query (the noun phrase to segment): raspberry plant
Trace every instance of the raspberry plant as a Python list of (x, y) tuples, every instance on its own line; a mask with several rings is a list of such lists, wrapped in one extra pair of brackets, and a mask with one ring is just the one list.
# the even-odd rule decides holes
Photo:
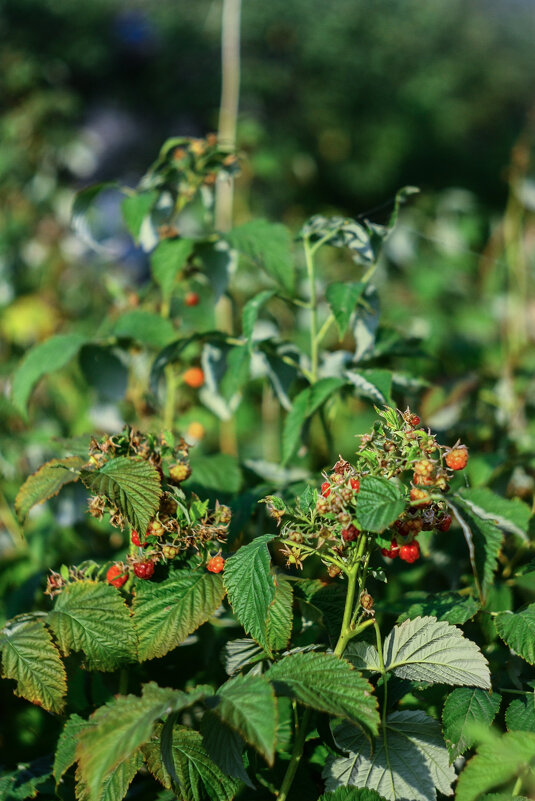
[[(534, 788), (535, 716), (528, 664), (533, 664), (533, 603), (513, 613), (513, 591), (522, 602), (529, 575), (529, 507), (466, 478), (471, 462), (466, 444), (442, 445), (407, 404), (418, 393), (419, 380), (399, 368), (398, 360), (418, 354), (419, 344), (380, 324), (379, 292), (374, 284), (379, 254), (411, 189), (399, 192), (389, 223), (315, 215), (293, 238), (284, 225), (252, 220), (227, 231), (216, 230), (213, 187), (236, 173), (240, 159), (211, 136), (204, 139), (170, 139), (136, 189), (122, 188), (124, 222), (151, 262), (151, 281), (130, 308), (111, 306), (98, 333), (63, 333), (30, 350), (13, 377), (12, 400), (25, 415), (38, 379), (76, 359), (89, 385), (106, 376), (125, 375), (121, 409), (128, 425), (108, 436), (99, 430), (81, 449), (79, 440), (66, 440), (66, 456), (49, 460), (22, 485), (14, 505), (21, 523), (33, 507), (77, 482), (88, 489), (89, 532), (110, 535), (108, 553), (51, 572), (33, 611), (24, 610), (7, 622), (1, 633), (2, 673), (18, 694), (49, 712), (59, 733), (51, 760), (38, 770), (33, 764), (3, 774), (0, 786), (7, 800), (29, 797), (116, 801), (127, 798), (231, 801), (235, 799), (351, 801), (430, 801), (456, 791), (458, 801), (476, 801), (500, 787), (515, 797)], [(333, 417), (363, 400), (374, 404), (378, 419), (361, 438), (355, 455), (347, 441), (337, 461), (332, 438)], [(184, 411), (201, 406), (218, 424), (222, 453), (196, 455), (181, 434)], [(75, 225), (87, 240), (91, 209), (102, 187), (82, 191), (74, 207)], [(239, 410), (250, 408), (255, 422), (240, 442)], [(351, 279), (329, 281), (329, 266), (351, 265)], [(255, 452), (253, 432), (269, 440), (270, 454)], [(427, 593), (426, 570), (445, 590)], [(220, 313), (232, 296), (231, 315)], [(464, 754), (478, 751), (464, 767)]]

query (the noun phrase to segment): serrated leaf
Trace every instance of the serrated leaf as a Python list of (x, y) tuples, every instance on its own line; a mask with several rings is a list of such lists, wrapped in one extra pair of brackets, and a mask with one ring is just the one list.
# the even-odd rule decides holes
[(272, 765), (274, 760), (275, 745), (277, 728), (277, 706), (274, 691), (269, 681), (263, 676), (250, 674), (243, 676), (237, 676), (228, 680), (217, 692), (216, 699), (219, 703), (213, 708), (215, 713), (225, 723), (237, 732), (267, 760), (268, 764)]
[(129, 231), (137, 244), (139, 241), (139, 237), (143, 221), (150, 212), (158, 197), (157, 191), (150, 191), (148, 192), (135, 193), (124, 198), (121, 205), (121, 209), (124, 221)]
[[(98, 797), (98, 801), (121, 801), (125, 797), (134, 778), (143, 765), (143, 758), (140, 750), (137, 750), (130, 756), (119, 764), (102, 782), (102, 786)], [(93, 801), (93, 797), (81, 775), (79, 768), (76, 772), (77, 785), (76, 783), (76, 797), (77, 801)]]
[(478, 517), (460, 494), (456, 492), (450, 505), (463, 531), (468, 547), (471, 564), (479, 597), (483, 603), (492, 584), (503, 539), (503, 532), (490, 520)]
[(74, 456), (61, 459), (52, 459), (41, 466), (36, 472), (29, 476), (19, 490), (15, 499), (15, 510), (20, 521), (23, 522), (32, 507), (45, 501), (56, 495), (65, 484), (79, 480), (79, 471), (86, 460), (79, 457)]
[(64, 705), (67, 689), (66, 672), (62, 661), (50, 634), (41, 619), (28, 619), (23, 615), (8, 622), (0, 634), (0, 646), (2, 657), (2, 677), (15, 680), (18, 684), (15, 693), (51, 712), (61, 713)]
[(132, 757), (138, 748), (150, 740), (155, 723), (160, 719), (174, 712), (180, 711), (205, 698), (211, 691), (206, 687), (198, 688), (189, 693), (160, 687), (153, 683), (144, 686), (142, 696), (118, 696), (99, 709), (91, 716), (86, 730), (81, 733), (76, 751), (81, 779), (86, 786), (88, 801), (100, 801), (107, 778), (119, 765)]
[(49, 792), (53, 789), (50, 785), (51, 769), (50, 759), (46, 757), (41, 757), (30, 763), (18, 764), (17, 769), (6, 774), (0, 775), (0, 798), (4, 801), (22, 801), (39, 796), (44, 799), (50, 797)]
[(459, 494), (474, 514), (481, 518), (490, 520), (506, 532), (514, 534), (522, 540), (528, 542), (527, 534), (531, 515), (531, 510), (529, 506), (518, 498), (503, 498), (487, 488), (461, 488)]
[(116, 505), (132, 526), (141, 536), (145, 534), (148, 524), (158, 509), (161, 492), (160, 477), (155, 467), (150, 463), (142, 459), (127, 457), (117, 457), (107, 462), (100, 468), (93, 471), (85, 470), (80, 474), (84, 485), (97, 494), (105, 495), (112, 503)]
[(286, 648), (290, 639), (292, 629), (293, 619), (292, 607), (293, 603), (293, 592), (292, 583), (283, 575), (281, 574), (276, 577), (276, 587), (274, 599), (268, 610), (267, 625), (267, 638), (269, 646), (272, 651), (282, 650)]
[(247, 545), (242, 547), (226, 561), (224, 572), (224, 582), (230, 604), (234, 613), (246, 632), (252, 636), (267, 652), (271, 654), (267, 636), (267, 626), (268, 610), (275, 597), (275, 584), (270, 569), (271, 558), (266, 544), (273, 539), (273, 535), (264, 535), (257, 538)]
[(365, 284), (360, 282), (336, 282), (327, 286), (325, 296), (335, 320), (341, 339), (345, 334), (348, 327), (350, 318), (355, 308), (357, 302), (362, 293), (365, 288)]
[(392, 405), (392, 400), (391, 395), (393, 375), (391, 371), (383, 369), (363, 370), (358, 372), (347, 370), (343, 373), (347, 379), (355, 388), (358, 395), (368, 398), (376, 404), (385, 405)]
[(393, 712), (387, 719), (385, 730), (379, 734), (372, 750), (368, 741), (360, 730), (345, 722), (335, 730), (335, 739), (339, 746), (350, 753), (349, 757), (335, 759), (328, 763), (324, 772), (327, 790), (334, 790), (340, 785), (348, 785), (375, 790), (388, 801), (435, 801), (437, 789), (445, 795), (452, 795), (451, 785), (455, 778), (455, 770), (449, 766), (448, 753), (443, 741), (438, 722), (419, 711)]
[(450, 757), (450, 762), (452, 762), (474, 744), (474, 738), (470, 730), (475, 724), (490, 727), (500, 707), (501, 697), (498, 693), (491, 694), (484, 690), (461, 687), (456, 689), (447, 696), (442, 715), (443, 731)]
[(242, 312), (242, 322), (243, 336), (248, 340), (249, 348), (253, 347), (251, 339), (256, 321), (262, 308), (275, 294), (275, 290), (265, 290), (260, 292), (248, 301), (245, 305)]
[(472, 596), (462, 596), (455, 592), (444, 592), (427, 596), (425, 599), (412, 603), (407, 610), (398, 617), (397, 622), (401, 623), (405, 620), (428, 616), (436, 617), (440, 621), (445, 621), (453, 625), (462, 625), (476, 615), (481, 608), (479, 603)]
[(163, 348), (176, 338), (176, 332), (170, 320), (163, 318), (157, 314), (140, 309), (135, 309), (120, 316), (114, 323), (111, 333), (114, 337), (131, 339), (151, 347)]
[(513, 700), (508, 706), (505, 717), (506, 726), (509, 731), (529, 731), (535, 733), (535, 693), (531, 693), (525, 697)]
[(530, 664), (535, 664), (535, 604), (531, 604), (523, 610), (515, 613), (509, 612), (501, 612), (494, 618), (495, 622), (496, 628), (501, 639), (516, 653)]
[(192, 253), (194, 248), (194, 244), (192, 240), (183, 238), (165, 239), (160, 242), (152, 253), (150, 258), (152, 275), (157, 284), (160, 286), (163, 297), (167, 299), (171, 296), (177, 275), (184, 266)]
[(146, 582), (137, 584), (133, 604), (133, 624), (138, 641), (138, 654), (140, 661), (163, 656), (181, 643), (193, 632), (209, 619), (222, 602), (225, 592), (221, 576), (200, 570), (192, 571), (175, 572), (172, 577), (157, 584)]
[(63, 654), (67, 655), (72, 651), (85, 653), (88, 668), (105, 671), (113, 671), (119, 666), (136, 658), (136, 638), (129, 610), (118, 590), (114, 587), (105, 583), (88, 580), (84, 580), (68, 584), (56, 598), (54, 607), (48, 616), (48, 622), (54, 633)]
[(244, 668), (257, 662), (267, 657), (265, 652), (253, 639), (245, 638), (240, 638), (226, 642), (223, 652), (223, 661), (227, 674), (231, 676)]
[(33, 389), (37, 382), (45, 375), (60, 369), (69, 363), (88, 340), (85, 336), (77, 334), (56, 335), (30, 349), (16, 369), (13, 376), (12, 391), (12, 400), (14, 405), (23, 416), (27, 417), (27, 404)]
[(286, 418), (284, 425), (282, 453), (282, 465), (286, 464), (292, 456), (300, 441), (302, 428), (306, 420), (310, 418), (334, 393), (347, 383), (344, 379), (330, 377), (321, 379), (298, 394), (294, 400), (290, 411)]
[(475, 801), (486, 791), (497, 788), (526, 771), (526, 767), (535, 765), (535, 734), (528, 732), (508, 732), (502, 736), (480, 746), (477, 753), (466, 765), (459, 778), (456, 794), (456, 801)]
[(385, 801), (384, 798), (373, 790), (359, 788), (347, 787), (340, 786), (334, 792), (324, 793), (317, 801)]
[(242, 473), (237, 458), (231, 455), (220, 453), (207, 456), (193, 453), (190, 460), (192, 474), (187, 485), (198, 485), (204, 489), (235, 494), (240, 491), (243, 481)]
[(405, 508), (405, 502), (402, 490), (395, 484), (383, 478), (371, 476), (367, 476), (361, 479), (356, 512), (356, 517), (363, 530), (378, 533), (382, 532), (396, 520)]
[(245, 743), (238, 733), (220, 720), (214, 712), (207, 711), (203, 716), (200, 726), (204, 745), (209, 756), (221, 770), (224, 774), (242, 782), (254, 790), (255, 788), (248, 775), (243, 762), (243, 754)]
[(271, 223), (265, 220), (257, 219), (234, 228), (226, 235), (226, 239), (232, 248), (247, 256), (290, 293), (293, 291), (294, 281), (294, 268), (291, 250), (291, 234), (284, 225), (277, 223)]
[(377, 710), (377, 700), (373, 694), (373, 689), (366, 679), (354, 670), (349, 662), (339, 658), (333, 654), (309, 652), (291, 654), (285, 657), (271, 667), (265, 675), (275, 686), (280, 694), (289, 694), (305, 705), (334, 716), (341, 717), (364, 726), (374, 733), (378, 732), (379, 716)]
[(344, 653), (345, 658), (358, 670), (367, 670), (373, 672), (381, 672), (379, 655), (376, 647), (365, 642), (350, 641)]
[(67, 720), (59, 737), (55, 753), (53, 771), (53, 775), (57, 786), (65, 772), (73, 765), (76, 760), (75, 753), (79, 735), (82, 730), (88, 726), (88, 721), (76, 714), (72, 714)]
[(393, 629), (384, 642), (384, 660), (385, 668), (401, 678), (417, 681), (479, 687), (485, 689), (490, 689), (490, 675), (487, 662), (475, 643), (465, 638), (461, 630), (444, 622), (439, 622), (433, 617), (419, 617), (412, 620), (408, 620)]

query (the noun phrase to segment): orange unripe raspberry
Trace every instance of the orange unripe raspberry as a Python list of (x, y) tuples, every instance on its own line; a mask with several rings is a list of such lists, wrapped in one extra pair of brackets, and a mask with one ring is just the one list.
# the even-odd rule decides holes
[(445, 458), (446, 465), (453, 470), (461, 470), (465, 468), (468, 460), (468, 449), (463, 445), (450, 449)]
[(189, 425), (187, 429), (187, 436), (191, 439), (196, 440), (200, 440), (204, 437), (205, 429), (201, 422), (196, 421), (192, 421)]
[(108, 570), (106, 574), (106, 578), (108, 583), (118, 588), (122, 587), (126, 582), (128, 578), (127, 572), (123, 564), (115, 563)]
[(433, 462), (427, 459), (416, 461), (413, 468), (415, 475), (425, 477), (427, 478), (433, 475), (434, 473), (435, 466)]
[(157, 519), (153, 519), (149, 524), (147, 528), (146, 535), (149, 536), (154, 536), (158, 537), (162, 536), (165, 530), (161, 522)]
[(203, 386), (204, 382), (204, 374), (203, 370), (199, 367), (191, 367), (184, 372), (183, 377), (184, 382), (189, 386), (193, 388), (199, 388)]
[(208, 571), (214, 573), (219, 573), (223, 570), (224, 566), (224, 559), (219, 555), (210, 558), (208, 561), (206, 566)]
[(410, 500), (417, 503), (419, 507), (429, 506), (431, 502), (431, 498), (428, 492), (424, 490), (416, 488), (412, 488), (410, 494)]

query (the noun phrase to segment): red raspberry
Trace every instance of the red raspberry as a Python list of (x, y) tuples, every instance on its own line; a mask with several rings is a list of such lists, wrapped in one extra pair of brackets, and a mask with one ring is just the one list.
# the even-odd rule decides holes
[(353, 478), (351, 479), (350, 480), (350, 485), (353, 490), (357, 493), (359, 492), (360, 486), (360, 482), (358, 478)]
[(449, 514), (445, 514), (444, 516), (440, 518), (437, 522), (436, 528), (441, 531), (446, 532), (448, 531), (450, 527), (452, 522), (452, 518)]
[(199, 304), (200, 298), (197, 292), (191, 291), (186, 293), (184, 300), (186, 306), (193, 307)]
[(357, 539), (360, 533), (359, 529), (352, 524), (347, 527), (347, 528), (342, 530), (341, 534), (344, 541), (349, 542), (353, 541)]
[(135, 546), (142, 547), (146, 547), (148, 543), (142, 543), (136, 530), (132, 530), (131, 535), (131, 541)]
[(426, 491), (416, 488), (412, 488), (410, 494), (410, 500), (414, 502), (419, 502), (416, 504), (420, 507), (430, 506), (431, 500), (429, 495)]
[(328, 481), (322, 483), (321, 488), (321, 493), (324, 498), (327, 498), (330, 494), (331, 491), (330, 484)]
[(209, 559), (206, 566), (208, 571), (214, 573), (219, 573), (223, 570), (224, 566), (224, 559), (219, 555), (216, 556)]
[(382, 555), (391, 559), (396, 558), (399, 554), (400, 548), (396, 541), (392, 539), (389, 549), (381, 548)]
[(450, 449), (445, 458), (446, 465), (451, 469), (455, 471), (465, 469), (468, 459), (468, 449), (463, 445)]
[(204, 382), (204, 374), (203, 370), (199, 367), (191, 367), (185, 371), (182, 377), (185, 383), (189, 386), (193, 388), (199, 388), (203, 386)]
[(123, 564), (118, 563), (114, 563), (108, 570), (106, 574), (106, 578), (108, 583), (118, 588), (122, 587), (126, 582), (128, 578), (128, 575)]
[(419, 543), (416, 541), (411, 542), (411, 543), (401, 546), (400, 551), (400, 558), (408, 563), (412, 563), (418, 559), (420, 555)]
[(144, 562), (138, 562), (134, 564), (134, 572), (137, 577), (141, 579), (147, 579), (151, 578), (154, 573), (154, 562), (150, 561)]

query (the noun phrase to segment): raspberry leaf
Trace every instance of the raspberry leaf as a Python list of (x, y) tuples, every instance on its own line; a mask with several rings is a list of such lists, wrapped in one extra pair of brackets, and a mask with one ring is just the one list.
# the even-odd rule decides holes
[(8, 622), (0, 633), (0, 647), (2, 658), (2, 677), (9, 679), (14, 679), (17, 683), (16, 694), (52, 712), (58, 713), (62, 711), (67, 690), (66, 672), (58, 651), (42, 619), (29, 616), (19, 616)]
[(113, 772), (109, 774), (103, 779), (100, 791), (97, 797), (92, 796), (87, 784), (78, 769), (76, 772), (76, 798), (80, 801), (91, 801), (92, 797), (100, 801), (121, 801), (126, 795), (130, 785), (136, 775), (143, 765), (143, 757), (141, 751), (137, 750), (133, 754), (117, 765)]
[(250, 351), (252, 348), (252, 339), (251, 339), (258, 316), (262, 308), (275, 294), (275, 290), (265, 290), (260, 292), (248, 301), (245, 305), (242, 312), (242, 324), (243, 336), (248, 340), (248, 344)]
[(218, 690), (214, 701), (218, 701), (217, 706), (213, 707), (215, 713), (220, 719), (234, 730), (263, 756), (269, 764), (273, 765), (277, 727), (277, 705), (273, 688), (268, 680), (262, 676), (249, 674), (244, 676), (240, 675), (230, 679)]
[(331, 654), (309, 652), (291, 654), (285, 657), (271, 667), (265, 675), (275, 686), (277, 693), (281, 695), (288, 695), (303, 704), (336, 717), (342, 717), (365, 727), (373, 733), (377, 732), (379, 717), (377, 710), (377, 700), (373, 694), (373, 688), (348, 662)]
[(110, 585), (99, 582), (85, 580), (68, 584), (56, 599), (54, 609), (48, 614), (48, 622), (55, 635), (62, 653), (66, 656), (72, 651), (82, 651), (86, 657), (88, 668), (105, 671), (113, 671), (122, 664), (133, 661), (136, 656), (136, 638), (129, 610), (118, 590)]
[(356, 514), (358, 522), (363, 530), (379, 533), (383, 531), (397, 519), (406, 506), (403, 492), (397, 485), (383, 478), (368, 476), (361, 479)]
[(289, 642), (292, 630), (293, 618), (292, 608), (293, 602), (293, 590), (291, 582), (282, 574), (276, 577), (276, 586), (274, 599), (268, 610), (267, 625), (267, 637), (269, 646), (273, 651), (285, 649)]
[(459, 777), (456, 794), (456, 801), (476, 801), (484, 793), (495, 788), (497, 789), (517, 776), (521, 773), (525, 773), (528, 766), (533, 767), (535, 763), (535, 732), (507, 732), (500, 737), (494, 737), (480, 746), (476, 755), (469, 761)]
[(294, 400), (290, 411), (285, 421), (283, 435), (282, 458), (282, 464), (286, 465), (294, 453), (301, 439), (301, 433), (304, 423), (338, 390), (348, 382), (343, 379), (331, 377), (321, 379), (312, 386), (308, 387), (298, 394)]
[(324, 793), (317, 801), (384, 801), (384, 798), (373, 790), (343, 786), (337, 788), (334, 792)]
[(237, 458), (229, 454), (220, 453), (207, 456), (193, 453), (190, 460), (192, 475), (184, 484), (189, 487), (195, 486), (200, 487), (204, 490), (211, 490), (215, 492), (238, 493), (242, 486), (243, 476)]
[(283, 288), (291, 294), (294, 286), (294, 268), (291, 249), (291, 236), (289, 230), (283, 225), (279, 223), (271, 223), (262, 219), (258, 219), (234, 228), (226, 235), (226, 239), (230, 246), (241, 254), (246, 256), (261, 268)]
[(460, 494), (456, 492), (450, 505), (463, 531), (468, 547), (471, 564), (479, 597), (484, 602), (492, 584), (503, 539), (503, 534), (499, 527), (491, 520), (477, 515), (473, 506), (469, 506), (465, 500)]
[(383, 369), (371, 369), (357, 372), (349, 370), (345, 371), (345, 375), (348, 380), (355, 388), (358, 395), (371, 399), (375, 403), (391, 405), (392, 401), (391, 395), (393, 375), (391, 371)]
[(167, 299), (171, 296), (176, 278), (178, 274), (185, 264), (193, 251), (194, 245), (191, 239), (181, 238), (176, 238), (172, 239), (162, 239), (152, 253), (150, 258), (152, 275), (156, 283), (160, 286), (163, 298)]
[(176, 336), (176, 332), (170, 320), (163, 318), (158, 314), (140, 309), (136, 309), (121, 315), (116, 321), (111, 332), (115, 337), (134, 340), (150, 347), (165, 348)]
[(80, 476), (80, 469), (86, 461), (76, 455), (62, 459), (53, 459), (45, 463), (33, 474), (28, 477), (17, 494), (15, 501), (15, 509), (19, 520), (23, 522), (32, 507), (45, 501), (56, 495), (65, 484), (77, 481)]
[(516, 653), (530, 664), (535, 664), (535, 604), (532, 604), (523, 610), (515, 613), (509, 612), (500, 612), (495, 619), (496, 628), (501, 639)]
[(67, 720), (59, 737), (54, 759), (53, 774), (57, 787), (64, 773), (76, 762), (76, 747), (79, 735), (83, 729), (87, 728), (88, 721), (76, 714), (72, 714)]
[(393, 629), (384, 642), (384, 659), (386, 671), (391, 671), (400, 678), (417, 681), (455, 685), (475, 686), (485, 689), (490, 689), (490, 675), (487, 662), (475, 643), (465, 638), (461, 630), (444, 622), (439, 622), (433, 617), (419, 617), (412, 620), (408, 620)]
[(134, 193), (124, 198), (121, 204), (121, 210), (123, 218), (128, 229), (137, 244), (139, 244), (139, 237), (143, 222), (150, 213), (158, 197), (158, 192), (154, 191)]
[(275, 584), (270, 569), (271, 561), (267, 543), (273, 539), (273, 535), (263, 535), (247, 545), (240, 548), (225, 564), (224, 581), (229, 601), (236, 617), (246, 631), (271, 655), (271, 650), (268, 640), (267, 625), (269, 609), (275, 597)]
[(451, 785), (455, 778), (455, 770), (449, 766), (448, 753), (443, 741), (439, 723), (420, 711), (393, 712), (387, 719), (385, 729), (381, 731), (372, 748), (361, 730), (347, 723), (342, 723), (334, 732), (336, 742), (342, 750), (349, 752), (349, 756), (331, 759), (327, 764), (323, 774), (326, 781), (326, 789), (335, 791), (340, 784), (375, 790), (388, 801), (435, 801), (437, 790), (446, 795), (452, 795)]
[(133, 624), (138, 642), (138, 656), (141, 661), (163, 656), (181, 643), (192, 633), (210, 618), (222, 602), (225, 592), (221, 576), (203, 571), (179, 571), (170, 578), (158, 584), (147, 582), (137, 584), (133, 604)]
[(535, 693), (531, 693), (523, 698), (512, 701), (507, 709), (505, 717), (506, 725), (509, 731), (517, 730), (524, 731), (529, 731), (535, 733)]
[(226, 775), (239, 780), (254, 790), (255, 788), (244, 767), (243, 754), (245, 743), (241, 736), (234, 730), (220, 720), (214, 712), (208, 710), (203, 716), (200, 727), (203, 738), (203, 742), (209, 756), (223, 772)]
[(476, 615), (480, 608), (480, 604), (472, 596), (462, 596), (455, 592), (443, 592), (428, 596), (419, 601), (412, 603), (406, 611), (399, 615), (396, 623), (401, 623), (408, 619), (413, 619), (417, 617), (431, 616), (435, 617), (440, 621), (445, 621), (453, 625), (462, 625)]
[(444, 705), (442, 717), (444, 735), (450, 756), (451, 763), (475, 743), (471, 730), (475, 724), (490, 726), (500, 708), (501, 696), (497, 693), (491, 694), (485, 690), (468, 688), (456, 688), (451, 694), (449, 694)]
[(531, 513), (530, 507), (518, 498), (503, 498), (487, 488), (463, 488), (459, 490), (459, 495), (474, 514), (483, 519), (490, 520), (503, 530), (516, 536), (525, 543), (529, 540), (527, 535)]
[(96, 494), (105, 495), (111, 503), (116, 505), (132, 526), (140, 535), (144, 535), (151, 519), (157, 511), (161, 492), (160, 485), (160, 477), (155, 467), (146, 460), (126, 457), (117, 457), (107, 462), (100, 468), (94, 471), (86, 470), (81, 471), (81, 478), (86, 487)]
[(336, 282), (327, 286), (325, 293), (326, 298), (336, 322), (339, 334), (341, 340), (346, 332), (348, 327), (350, 318), (354, 311), (357, 302), (365, 288), (365, 284), (361, 282), (346, 283), (340, 282)]

